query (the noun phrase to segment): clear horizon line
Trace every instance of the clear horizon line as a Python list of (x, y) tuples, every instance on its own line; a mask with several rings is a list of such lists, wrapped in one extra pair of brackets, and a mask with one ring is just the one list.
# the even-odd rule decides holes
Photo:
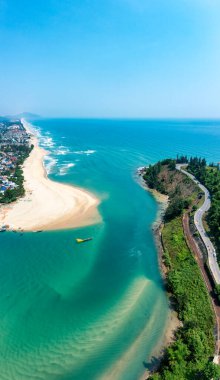
[[(60, 119), (93, 120), (132, 120), (138, 120), (142, 121), (155, 120), (168, 120), (172, 121), (185, 120), (199, 120), (216, 121), (220, 121), (220, 116), (216, 117), (206, 117), (198, 116), (194, 117), (186, 116), (180, 117), (168, 116), (164, 117), (162, 116), (158, 117), (156, 116), (142, 117), (136, 116), (132, 117), (124, 116), (79, 116), (73, 115), (69, 116), (61, 115), (42, 115), (32, 112), (23, 112), (15, 114), (0, 115), (0, 117), (5, 118), (15, 117), (19, 118), (19, 119), (23, 117), (28, 119), (29, 118), (36, 119), (34, 118), (47, 119)], [(29, 115), (27, 115), (30, 114), (30, 118)]]
[(96, 120), (138, 120), (142, 121), (153, 120), (207, 120), (220, 121), (220, 116), (216, 117), (155, 117), (136, 117), (116, 116), (68, 116), (62, 115), (64, 116), (58, 115), (53, 116), (45, 115), (39, 115), (38, 117), (42, 119), (69, 119)]

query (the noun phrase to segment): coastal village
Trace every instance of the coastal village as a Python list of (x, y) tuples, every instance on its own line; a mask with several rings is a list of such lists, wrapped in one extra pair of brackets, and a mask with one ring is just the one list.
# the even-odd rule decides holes
[(6, 119), (4, 120), (0, 120), (0, 203), (9, 203), (15, 200), (23, 194), (23, 185), (22, 172), (20, 167), (25, 159), (29, 154), (32, 148), (30, 141), (30, 135), (26, 131), (21, 121), (19, 120), (10, 120)]

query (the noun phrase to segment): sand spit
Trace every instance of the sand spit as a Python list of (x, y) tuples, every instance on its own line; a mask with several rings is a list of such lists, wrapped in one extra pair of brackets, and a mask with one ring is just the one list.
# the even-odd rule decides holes
[(24, 163), (23, 168), (24, 178), (25, 196), (19, 199), (12, 204), (1, 206), (0, 213), (0, 225), (6, 224), (10, 226), (10, 229), (17, 230), (21, 229), (27, 231), (65, 229), (79, 227), (94, 224), (100, 222), (101, 218), (97, 209), (99, 202), (97, 198), (85, 190), (69, 185), (62, 184), (49, 179), (43, 164), (43, 160), (47, 152), (39, 146), (37, 136), (26, 121), (22, 118), (22, 122), (28, 133), (31, 133), (31, 142), (34, 146), (34, 148)]

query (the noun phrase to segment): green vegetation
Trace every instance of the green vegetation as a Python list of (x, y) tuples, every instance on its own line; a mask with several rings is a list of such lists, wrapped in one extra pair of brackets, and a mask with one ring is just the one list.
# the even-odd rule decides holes
[(164, 186), (161, 182), (158, 177), (158, 175), (161, 171), (161, 162), (159, 162), (152, 166), (151, 164), (147, 169), (143, 177), (147, 184), (150, 189), (155, 189), (160, 192), (164, 194), (167, 194)]
[(169, 271), (167, 277), (168, 289), (174, 295), (179, 318), (184, 325), (176, 332), (176, 341), (167, 350), (158, 374), (152, 376), (152, 379), (163, 380), (195, 379), (197, 378), (210, 380), (211, 378), (218, 379), (215, 375), (216, 367), (210, 362), (210, 358), (213, 354), (214, 350), (214, 340), (213, 336), (214, 324), (213, 315), (207, 291), (198, 267), (185, 241), (182, 225), (181, 217), (178, 217), (165, 224), (162, 235), (165, 249), (165, 262), (168, 266)]
[(185, 156), (183, 155), (181, 156), (177, 155), (176, 162), (176, 163), (181, 164), (189, 163), (188, 162), (188, 158), (185, 154)]
[[(195, 157), (190, 159), (189, 162), (188, 170), (195, 175), (198, 180), (205, 185), (210, 192), (211, 196), (211, 207), (208, 213), (207, 218), (207, 222), (216, 247), (220, 257), (220, 170), (216, 167), (212, 165), (208, 167), (206, 165), (206, 161), (203, 159)], [(220, 258), (218, 256), (219, 262)]]
[(146, 170), (143, 177), (147, 184), (150, 189), (155, 189), (161, 193), (168, 195), (170, 200), (165, 216), (165, 220), (168, 221), (177, 216), (181, 215), (184, 209), (188, 208), (194, 203), (195, 207), (198, 202), (199, 198), (199, 192), (198, 188), (190, 179), (180, 172), (175, 169), (176, 160), (171, 159), (167, 159), (150, 166)]
[(166, 209), (165, 220), (168, 221), (173, 219), (173, 218), (182, 214), (183, 210), (188, 208), (191, 203), (192, 202), (188, 199), (185, 199), (185, 200), (181, 197), (179, 196), (175, 196), (169, 204), (167, 210)]
[(168, 269), (167, 278), (167, 283), (168, 289), (173, 295), (178, 313), (179, 318), (182, 322), (182, 327), (177, 330), (175, 342), (167, 348), (159, 370), (150, 378), (153, 380), (192, 380), (199, 379), (208, 380), (213, 379), (217, 380), (220, 375), (220, 370), (218, 366), (214, 365), (210, 359), (214, 352), (214, 319), (208, 293), (195, 260), (186, 243), (183, 230), (181, 214), (187, 208), (197, 207), (200, 197), (200, 193), (198, 187), (188, 178), (183, 174), (175, 170), (172, 160), (165, 160), (147, 169), (144, 178), (149, 187), (154, 188), (164, 193), (169, 195), (170, 203), (165, 215), (165, 222), (162, 234), (163, 244), (165, 249), (164, 256), (164, 262)]
[(13, 189), (7, 189), (0, 199), (0, 203), (10, 203), (14, 201), (25, 194), (23, 183), (24, 180), (23, 173), (22, 169), (18, 166), (17, 167), (15, 170), (14, 176), (12, 178), (17, 187)]
[(215, 294), (216, 294), (219, 301), (220, 301), (220, 285), (218, 284), (216, 284), (215, 287), (214, 292), (215, 290)]
[(11, 175), (9, 174), (14, 173), (11, 179), (17, 186), (16, 188), (12, 189), (8, 189), (3, 193), (5, 194), (0, 195), (0, 203), (7, 204), (16, 201), (17, 199), (25, 194), (25, 190), (23, 185), (24, 179), (23, 175), (23, 171), (21, 168), (21, 166), (29, 155), (32, 149), (33, 149), (33, 145), (29, 146), (31, 147), (27, 146), (11, 147), (10, 148), (11, 151), (15, 150), (19, 156), (17, 161), (15, 170), (14, 170), (10, 172), (10, 169), (6, 174)]

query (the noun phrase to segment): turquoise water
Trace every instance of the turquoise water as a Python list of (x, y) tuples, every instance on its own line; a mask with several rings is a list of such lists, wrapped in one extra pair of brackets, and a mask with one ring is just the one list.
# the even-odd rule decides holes
[[(41, 145), (52, 152), (45, 162), (50, 177), (55, 180), (80, 186), (93, 192), (102, 200), (99, 209), (104, 222), (97, 225), (70, 231), (45, 232), (41, 234), (27, 233), (23, 235), (8, 233), (0, 234), (0, 358), (1, 380), (59, 380), (98, 379), (137, 380), (145, 368), (143, 362), (148, 363), (153, 350), (163, 338), (164, 327), (168, 316), (168, 305), (158, 267), (157, 255), (152, 234), (152, 226), (159, 208), (152, 196), (139, 186), (135, 173), (137, 167), (154, 162), (161, 158), (182, 154), (203, 155), (210, 161), (220, 161), (220, 121), (149, 121), (48, 119), (35, 122), (40, 134)], [(77, 237), (94, 236), (93, 241), (77, 246), (73, 240)]]

